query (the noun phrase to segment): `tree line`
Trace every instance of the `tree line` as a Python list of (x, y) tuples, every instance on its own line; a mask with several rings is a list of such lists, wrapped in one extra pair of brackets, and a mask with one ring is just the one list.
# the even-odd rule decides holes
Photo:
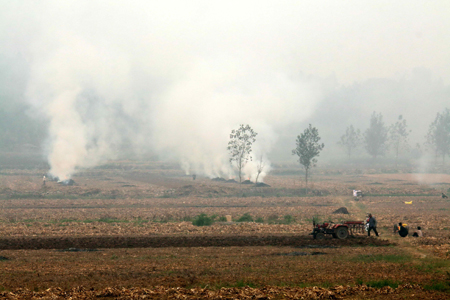
[[(394, 153), (396, 166), (402, 154), (410, 149), (408, 138), (411, 132), (408, 128), (406, 119), (400, 114), (397, 121), (389, 126), (385, 124), (381, 113), (373, 112), (370, 119), (369, 126), (363, 133), (352, 125), (348, 126), (338, 142), (345, 150), (350, 159), (354, 151), (358, 148), (363, 146), (367, 153), (375, 159), (386, 154), (390, 148)], [(241, 124), (239, 128), (231, 131), (228, 149), (230, 156), (230, 163), (237, 171), (240, 184), (242, 181), (242, 171), (246, 164), (252, 160), (252, 146), (256, 139), (257, 133), (248, 125)], [(318, 129), (310, 124), (296, 139), (296, 146), (292, 151), (292, 155), (298, 156), (298, 160), (305, 170), (305, 183), (307, 188), (309, 174), (312, 167), (316, 166), (317, 158), (324, 147), (324, 143), (320, 143), (321, 138)], [(445, 157), (450, 154), (450, 110), (446, 109), (442, 112), (437, 113), (435, 120), (430, 124), (426, 136), (425, 148), (429, 150), (434, 154), (436, 161), (440, 157), (445, 165)], [(256, 182), (264, 166), (263, 156), (258, 162)], [(421, 149), (420, 144), (416, 143), (416, 148)]]
[[(348, 126), (344, 135), (342, 135), (338, 143), (344, 148), (349, 158), (351, 158), (352, 154), (357, 148), (364, 147), (368, 154), (375, 159), (379, 156), (384, 156), (390, 148), (395, 156), (396, 165), (400, 156), (411, 149), (408, 139), (411, 130), (409, 130), (405, 119), (400, 115), (395, 123), (389, 126), (385, 125), (382, 114), (373, 112), (370, 119), (370, 125), (363, 134), (359, 129), (355, 129), (353, 125)], [(440, 157), (444, 165), (446, 156), (450, 154), (450, 111), (447, 107), (443, 112), (438, 112), (435, 119), (429, 126), (425, 139), (424, 148), (434, 154), (436, 163)], [(420, 144), (416, 143), (415, 147), (420, 153), (422, 148)]]

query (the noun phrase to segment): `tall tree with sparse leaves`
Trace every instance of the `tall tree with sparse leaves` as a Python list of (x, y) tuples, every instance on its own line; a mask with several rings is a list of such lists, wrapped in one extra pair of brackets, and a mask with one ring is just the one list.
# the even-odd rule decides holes
[(361, 134), (359, 129), (355, 130), (355, 128), (351, 124), (348, 128), (347, 126), (346, 132), (345, 134), (341, 136), (341, 140), (337, 143), (340, 145), (345, 149), (349, 159), (351, 158), (352, 152), (355, 149), (360, 145), (361, 141)]
[(430, 124), (428, 132), (426, 138), (426, 144), (434, 150), (436, 160), (438, 156), (442, 156), (443, 163), (445, 166), (445, 158), (450, 152), (450, 111), (447, 107), (442, 113), (438, 113), (434, 121)]
[(309, 126), (301, 135), (297, 136), (296, 143), (296, 148), (292, 150), (292, 154), (299, 156), (299, 162), (305, 169), (305, 178), (306, 188), (307, 188), (309, 172), (310, 168), (316, 166), (317, 161), (316, 157), (318, 157), (321, 151), (324, 147), (324, 143), (319, 143), (320, 139), (318, 129), (309, 124)]
[(242, 181), (242, 171), (247, 162), (252, 160), (251, 151), (252, 153), (252, 146), (256, 139), (257, 134), (248, 124), (246, 125), (241, 124), (238, 130), (232, 130), (230, 136), (230, 140), (227, 148), (230, 154), (230, 163), (235, 166), (238, 172), (239, 178), (239, 183), (243, 182)]
[(365, 147), (368, 153), (375, 159), (380, 155), (384, 155), (387, 149), (388, 131), (383, 121), (382, 113), (373, 112), (370, 121), (370, 127), (365, 131), (364, 136)]
[(408, 140), (408, 136), (410, 132), (410, 129), (408, 132), (406, 121), (401, 114), (398, 118), (397, 122), (391, 125), (389, 129), (389, 139), (391, 142), (392, 147), (393, 145), (393, 150), (395, 153), (396, 160), (395, 161), (396, 166), (398, 162), (398, 158), (401, 151), (409, 148)]

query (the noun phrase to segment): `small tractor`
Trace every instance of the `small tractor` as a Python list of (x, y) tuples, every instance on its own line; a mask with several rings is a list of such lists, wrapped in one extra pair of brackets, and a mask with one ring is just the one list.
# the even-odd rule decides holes
[(341, 224), (340, 223), (326, 222), (320, 224), (316, 224), (316, 220), (313, 218), (313, 230), (312, 234), (314, 239), (324, 239), (326, 234), (330, 234), (334, 237), (332, 238), (345, 239), (350, 235), (357, 233), (365, 233), (365, 221), (346, 221)]

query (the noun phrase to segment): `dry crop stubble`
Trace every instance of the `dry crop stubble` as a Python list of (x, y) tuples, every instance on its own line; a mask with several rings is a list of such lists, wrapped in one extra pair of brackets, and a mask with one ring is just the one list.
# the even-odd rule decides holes
[[(151, 289), (156, 286), (189, 288), (197, 286), (206, 287), (212, 291), (225, 287), (242, 286), (249, 285), (256, 288), (267, 286), (291, 286), (295, 287), (320, 286), (340, 286), (355, 285), (357, 281), (365, 283), (381, 281), (400, 283), (398, 278), (402, 278), (401, 282), (427, 283), (438, 277), (413, 269), (410, 261), (391, 261), (382, 259), (367, 262), (366, 257), (404, 257), (401, 249), (391, 248), (372, 248), (370, 256), (365, 247), (355, 248), (344, 248), (305, 249), (282, 247), (239, 247), (209, 248), (166, 248), (144, 249), (105, 249), (93, 252), (60, 252), (53, 250), (0, 251), (0, 255), (10, 257), (8, 261), (2, 262), (3, 266), (1, 285), (8, 290), (18, 288), (43, 291), (52, 286), (58, 286), (68, 291), (79, 286), (90, 288), (100, 291), (108, 287), (143, 288)], [(416, 293), (425, 293), (419, 288), (415, 288)], [(367, 295), (376, 295), (376, 290)], [(303, 253), (296, 256), (291, 253)]]
[[(328, 191), (326, 196), (297, 197), (286, 194), (303, 186), (291, 176), (268, 176), (266, 182), (280, 191), (278, 196), (264, 196), (264, 190), (258, 190), (262, 195), (241, 198), (239, 191), (252, 192), (251, 188), (214, 182), (208, 179), (180, 176), (176, 171), (158, 170), (158, 174), (151, 176), (143, 170), (132, 173), (126, 171), (98, 170), (75, 178), (78, 186), (62, 187), (53, 182), (43, 191), (40, 175), (1, 175), (0, 191), (0, 226), (1, 238), (92, 237), (124, 238), (138, 236), (198, 237), (206, 240), (211, 237), (267, 236), (271, 235), (306, 236), (312, 229), (312, 216), (318, 216), (322, 221), (331, 220), (361, 219), (370, 211), (377, 217), (383, 239), (389, 239), (398, 245), (391, 246), (376, 246), (379, 239), (365, 239), (363, 244), (341, 245), (337, 248), (295, 248), (291, 246), (215, 247), (183, 247), (111, 249), (100, 247), (94, 252), (61, 252), (54, 250), (1, 250), (0, 255), (10, 259), (0, 262), (2, 268), (0, 288), (12, 291), (22, 285), (31, 290), (44, 290), (51, 287), (62, 287), (66, 292), (78, 286), (95, 289), (95, 293), (107, 295), (105, 289), (110, 288), (118, 295), (130, 295), (133, 286), (141, 289), (134, 292), (138, 297), (145, 294), (142, 289), (163, 285), (169, 294), (168, 287), (208, 287), (207, 291), (216, 292), (223, 286), (238, 287), (248, 285), (258, 287), (253, 292), (271, 295), (263, 286), (291, 286), (300, 287), (317, 285), (328, 288), (323, 293), (331, 292), (333, 286), (364, 284), (419, 283), (420, 287), (445, 282), (448, 257), (449, 233), (447, 206), (449, 202), (439, 197), (446, 185), (423, 186), (406, 177), (365, 176), (361, 177), (320, 175), (315, 176), (314, 189)], [(222, 216), (230, 214), (236, 219), (246, 213), (264, 219), (264, 223), (250, 223), (216, 224), (204, 227), (193, 226), (189, 219), (201, 213)], [(380, 294), (380, 289), (360, 291), (343, 288), (350, 298), (374, 298), (389, 295), (389, 298), (416, 295), (431, 298), (443, 295), (413, 287)], [(393, 224), (405, 220), (410, 226), (423, 225), (425, 235), (423, 239), (402, 239), (391, 233)], [(350, 195), (352, 188), (361, 189), (369, 195), (356, 202)], [(282, 220), (285, 215), (291, 215), (294, 221), (290, 224), (268, 223), (269, 218)], [(349, 207), (350, 215), (333, 215), (332, 212), (343, 205)], [(291, 295), (306, 293), (307, 289), (279, 292)], [(166, 172), (171, 178), (166, 182), (161, 172)], [(405, 200), (410, 201), (412, 196), (413, 204), (405, 205)], [(190, 295), (187, 288), (182, 295)], [(86, 296), (90, 291), (81, 289)]]

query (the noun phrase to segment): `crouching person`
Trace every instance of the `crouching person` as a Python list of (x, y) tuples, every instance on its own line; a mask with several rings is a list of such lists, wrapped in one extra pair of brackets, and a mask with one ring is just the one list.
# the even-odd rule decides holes
[(423, 237), (423, 233), (422, 233), (420, 225), (419, 227), (418, 225), (417, 230), (418, 231), (414, 232), (413, 237)]
[(399, 230), (398, 232), (401, 237), (405, 237), (407, 236), (409, 232), (407, 227), (406, 227), (404, 223), (403, 225), (400, 221), (399, 226)]

